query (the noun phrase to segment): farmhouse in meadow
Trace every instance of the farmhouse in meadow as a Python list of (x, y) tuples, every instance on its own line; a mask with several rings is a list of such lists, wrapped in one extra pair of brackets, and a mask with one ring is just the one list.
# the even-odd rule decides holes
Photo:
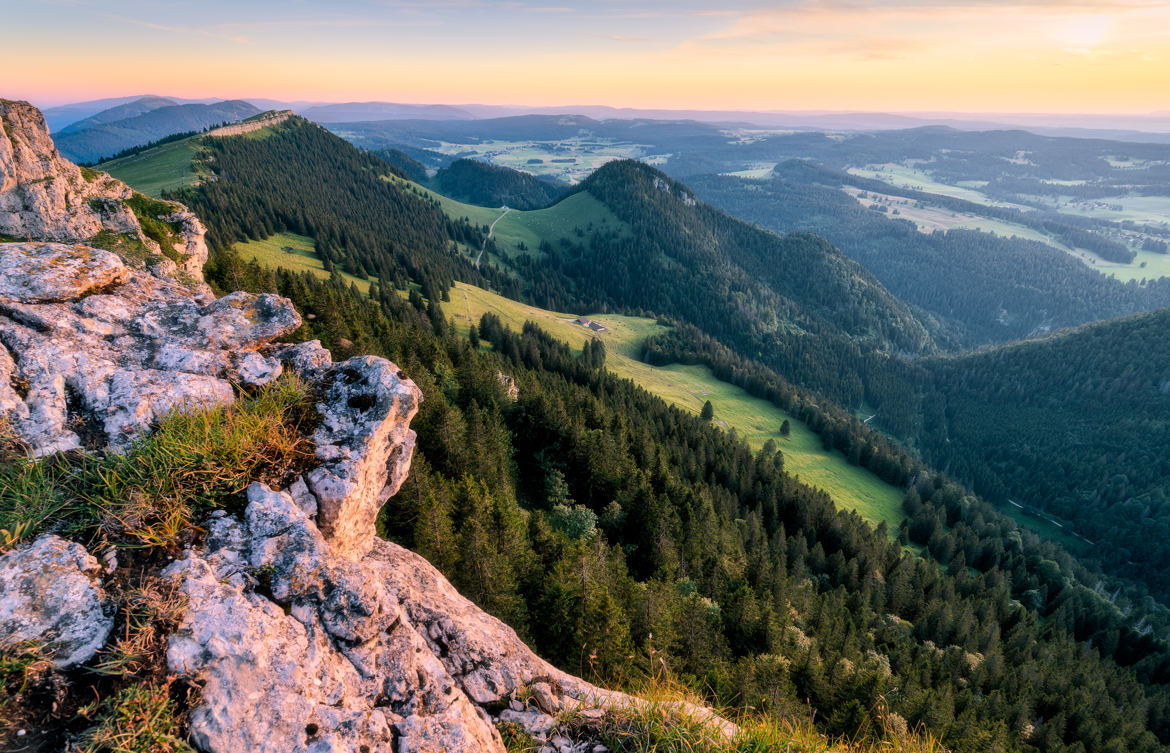
[(585, 317), (581, 317), (573, 320), (573, 323), (590, 329), (595, 332), (602, 332), (607, 330), (606, 327)]

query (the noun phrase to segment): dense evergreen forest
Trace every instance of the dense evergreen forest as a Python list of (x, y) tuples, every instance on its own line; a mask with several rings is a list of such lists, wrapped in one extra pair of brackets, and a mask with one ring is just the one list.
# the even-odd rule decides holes
[(922, 383), (924, 401), (932, 405), (918, 439), (928, 460), (968, 483), (989, 499), (1037, 508), (1054, 516), (1090, 543), (1084, 554), (1119, 576), (1145, 583), (1161, 602), (1170, 601), (1170, 554), (1165, 543), (1170, 536), (1170, 372), (1170, 310), (1091, 325), (1064, 335), (924, 363), (931, 377)]
[[(1024, 531), (991, 530), (976, 501), (940, 476), (919, 472), (906, 495), (913, 521), (904, 536), (919, 540), (928, 526), (928, 551), (953, 551), (946, 561), (920, 557), (783, 472), (783, 455), (771, 446), (756, 454), (725, 432), (605, 373), (603, 348), (593, 345), (578, 355), (533, 327), (512, 333), (489, 315), (480, 322), (477, 348), (453, 332), (438, 303), (375, 285), (367, 299), (351, 287), (245, 264), (230, 253), (218, 252), (207, 270), (217, 284), (281, 292), (312, 316), (297, 337), (320, 337), (339, 357), (367, 351), (394, 358), (428, 395), (416, 420), (420, 443), (409, 482), (384, 510), (383, 532), (430, 557), (470, 598), (510, 623), (545, 656), (571, 671), (616, 682), (664, 667), (713, 699), (782, 715), (816, 713), (817, 722), (829, 733), (878, 734), (872, 717), (887, 706), (909, 725), (924, 724), (958, 751), (1160, 750), (1167, 736), (1166, 658), (1155, 650), (1125, 669), (1074, 637), (1094, 595), (1071, 575), (1076, 564)], [(520, 396), (512, 400), (500, 385), (499, 372), (515, 378)]]
[(1170, 305), (1170, 278), (1140, 286), (1137, 282), (1123, 283), (1092, 270), (1066, 252), (1038, 242), (966, 230), (919, 232), (911, 221), (894, 219), (870, 210), (839, 189), (846, 184), (946, 205), (961, 212), (960, 201), (899, 189), (800, 162), (779, 166), (769, 180), (751, 181), (721, 176), (695, 177), (688, 182), (699, 197), (732, 214), (778, 232), (813, 232), (823, 236), (875, 275), (891, 292), (937, 319), (945, 330), (936, 334), (940, 344), (967, 347), (1022, 338), (1050, 329), (1066, 327)]
[(388, 163), (353, 148), (323, 128), (297, 117), (267, 131), (264, 138), (228, 138), (204, 139), (206, 154), (198, 158), (215, 179), (171, 195), (186, 204), (207, 224), (209, 244), (220, 249), (237, 241), (266, 238), (277, 232), (289, 231), (312, 237), (328, 272), (336, 266), (358, 277), (374, 276), (401, 289), (411, 280), (422, 287), (429, 297), (442, 297), (455, 279), (492, 281), (490, 269), (483, 275), (455, 248), (456, 241), (478, 246), (482, 241), (481, 229), (450, 220), (433, 204), (387, 179), (396, 173)]
[(526, 173), (470, 159), (459, 159), (438, 171), (427, 185), (442, 194), (467, 203), (490, 207), (507, 206), (514, 209), (526, 210), (543, 208), (553, 203), (565, 190), (567, 186), (538, 178)]

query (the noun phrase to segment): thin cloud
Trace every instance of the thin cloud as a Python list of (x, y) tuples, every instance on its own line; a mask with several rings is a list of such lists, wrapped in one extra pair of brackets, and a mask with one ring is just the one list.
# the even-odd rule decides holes
[(199, 27), (187, 27), (159, 24), (139, 19), (105, 14), (105, 18), (158, 31), (164, 31), (179, 34), (199, 36), (228, 41), (243, 44), (248, 42), (248, 37), (241, 35), (229, 35), (209, 28)]

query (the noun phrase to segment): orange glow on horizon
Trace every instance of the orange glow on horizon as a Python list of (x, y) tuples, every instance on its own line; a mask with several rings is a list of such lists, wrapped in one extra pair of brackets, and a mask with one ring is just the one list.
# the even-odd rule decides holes
[[(1153, 5), (1085, 5), (851, 6), (828, 2), (726, 15), (705, 32), (669, 44), (575, 39), (558, 50), (517, 45), (415, 45), (409, 49), (345, 42), (349, 29), (324, 33), (317, 48), (310, 34), (283, 45), (276, 34), (134, 29), (145, 40), (137, 45), (109, 45), (96, 56), (90, 46), (69, 44), (36, 66), (18, 66), (13, 60), (27, 54), (19, 40), (0, 53), (0, 70), (21, 70), (20, 80), (0, 82), (0, 95), (50, 103), (149, 93), (178, 96), (325, 101), (384, 101), (461, 104), (469, 103), (544, 106), (602, 104), (620, 107), (678, 109), (1085, 113), (1146, 113), (1170, 108), (1170, 8)], [(185, 32), (198, 43), (185, 47), (172, 43)]]

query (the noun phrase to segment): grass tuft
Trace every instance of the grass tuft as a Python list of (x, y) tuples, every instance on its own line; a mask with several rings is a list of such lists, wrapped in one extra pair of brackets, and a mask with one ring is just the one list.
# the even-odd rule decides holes
[(306, 437), (315, 414), (308, 386), (289, 375), (230, 405), (176, 412), (161, 420), (153, 433), (133, 446), (126, 454), (57, 456), (39, 461), (10, 457), (0, 465), (0, 529), (6, 530), (9, 545), (49, 530), (73, 535), (108, 539), (122, 548), (174, 548), (201, 512), (214, 508), (232, 508), (250, 482), (257, 479), (279, 487), (311, 462), (313, 449)]
[(84, 732), (79, 749), (84, 753), (173, 753), (194, 751), (184, 738), (182, 715), (176, 703), (171, 697), (170, 686), (165, 684), (133, 684), (125, 686), (116, 695), (82, 710), (82, 716), (92, 715), (96, 723)]

